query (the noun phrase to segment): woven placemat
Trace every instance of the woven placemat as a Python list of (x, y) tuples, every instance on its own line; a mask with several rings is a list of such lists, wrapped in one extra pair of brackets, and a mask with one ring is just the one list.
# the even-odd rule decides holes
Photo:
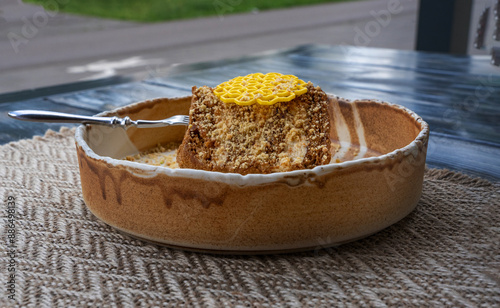
[(366, 306), (498, 307), (500, 300), (500, 184), (447, 171), (431, 169), (426, 171), (423, 195), (415, 211), (398, 223), (368, 238), (333, 248), (318, 247), (315, 251), (294, 254), (255, 256), (218, 256), (181, 251), (153, 245), (121, 235), (97, 219), (87, 210), (81, 195), (79, 174), (72, 130), (64, 129), (57, 133), (50, 130), (45, 136), (0, 146), (0, 195), (3, 202), (0, 246), (2, 264), (0, 268), (1, 290), (0, 307), (79, 307), (252, 306), (262, 307), (293, 306), (355, 307)]

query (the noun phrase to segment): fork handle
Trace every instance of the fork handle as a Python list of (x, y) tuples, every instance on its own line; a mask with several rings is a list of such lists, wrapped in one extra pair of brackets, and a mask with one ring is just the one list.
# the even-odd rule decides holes
[(35, 110), (18, 110), (7, 113), (12, 118), (25, 121), (41, 122), (62, 123), (71, 123), (94, 124), (104, 125), (111, 126), (115, 127), (116, 126), (126, 127), (134, 123), (129, 117), (122, 118), (116, 117), (101, 117), (77, 115), (65, 113), (47, 111)]

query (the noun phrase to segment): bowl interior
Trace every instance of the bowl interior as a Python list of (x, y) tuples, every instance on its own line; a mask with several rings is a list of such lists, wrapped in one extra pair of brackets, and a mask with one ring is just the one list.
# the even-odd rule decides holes
[[(329, 113), (330, 111), (332, 150), (332, 163), (337, 163), (382, 155), (404, 147), (414, 141), (422, 129), (422, 123), (408, 114), (408, 110), (400, 108), (395, 105), (368, 100), (350, 101), (330, 96)], [(128, 155), (133, 155), (157, 146), (163, 144), (182, 141), (186, 128), (185, 126), (140, 129), (130, 128), (126, 131), (122, 129), (99, 126), (89, 126), (85, 139), (89, 146), (97, 155), (120, 159)], [(188, 115), (191, 97), (173, 99), (157, 99), (128, 106), (112, 112), (102, 114), (108, 116), (129, 116), (132, 120), (143, 119), (154, 120), (166, 118), (176, 114)]]

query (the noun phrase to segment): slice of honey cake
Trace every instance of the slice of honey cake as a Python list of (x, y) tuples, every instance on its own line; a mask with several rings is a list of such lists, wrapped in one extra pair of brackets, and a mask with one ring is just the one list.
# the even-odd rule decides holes
[(177, 155), (177, 161), (180, 167), (243, 174), (280, 172), (311, 168), (329, 163), (331, 158), (330, 147), (330, 124), (327, 107), (327, 95), (318, 87), (314, 87), (311, 82), (306, 83), (294, 76), (275, 73), (263, 74), (258, 73), (233, 79), (218, 86), (214, 89), (206, 86), (192, 89), (193, 96), (190, 111), (190, 122)]

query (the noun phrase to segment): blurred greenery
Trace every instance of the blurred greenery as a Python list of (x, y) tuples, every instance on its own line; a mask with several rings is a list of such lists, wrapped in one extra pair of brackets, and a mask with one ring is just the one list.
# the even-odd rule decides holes
[(254, 11), (322, 3), (333, 2), (356, 1), (354, 0), (24, 0), (22, 1), (43, 5), (46, 9), (91, 16), (114, 19), (144, 22), (153, 22), (209, 16), (218, 16), (222, 18), (228, 14)]

